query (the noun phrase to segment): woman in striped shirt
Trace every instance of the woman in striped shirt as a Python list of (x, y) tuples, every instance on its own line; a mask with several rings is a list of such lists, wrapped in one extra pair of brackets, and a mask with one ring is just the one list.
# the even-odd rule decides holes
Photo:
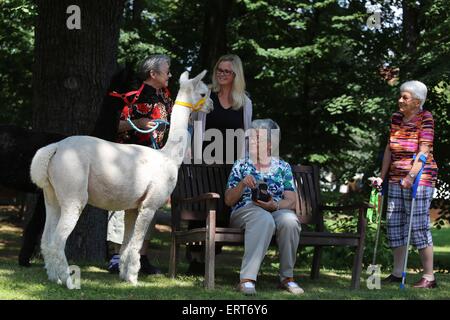
[(418, 249), (423, 268), (423, 277), (413, 286), (417, 288), (433, 288), (437, 286), (433, 271), (433, 246), (430, 228), (429, 210), (437, 177), (438, 168), (433, 156), (434, 122), (431, 112), (422, 109), (428, 91), (424, 83), (417, 81), (409, 81), (402, 84), (400, 88), (400, 97), (398, 101), (399, 110), (393, 114), (391, 120), (389, 141), (385, 149), (380, 179), (379, 177), (377, 182), (379, 186), (385, 178), (389, 179), (389, 187), (387, 213), (387, 229), (389, 244), (393, 250), (394, 262), (393, 273), (383, 282), (401, 282), (408, 233), (411, 204), (411, 187), (422, 165), (419, 159), (421, 155), (425, 155), (427, 159), (420, 180), (417, 192), (412, 224), (411, 237), (411, 243)]

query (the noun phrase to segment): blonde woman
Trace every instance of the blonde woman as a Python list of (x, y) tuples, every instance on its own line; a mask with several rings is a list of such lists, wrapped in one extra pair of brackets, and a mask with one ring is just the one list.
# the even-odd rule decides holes
[[(198, 121), (202, 132), (194, 135), (194, 143), (202, 143), (202, 147), (195, 150), (202, 150), (204, 160), (211, 162), (233, 164), (235, 160), (239, 158), (237, 153), (244, 151), (243, 141), (227, 141), (226, 130), (229, 129), (236, 130), (241, 129), (245, 131), (249, 128), (252, 120), (252, 103), (246, 93), (245, 88), (246, 87), (243, 68), (241, 60), (236, 54), (228, 54), (220, 57), (214, 67), (212, 77), (212, 91), (210, 97), (215, 105), (213, 111), (208, 114), (200, 113), (195, 113), (194, 120)], [(211, 150), (218, 152), (222, 151), (222, 154), (211, 153), (212, 159), (207, 158), (210, 154), (204, 150), (208, 145), (214, 141), (205, 141), (205, 130), (214, 129), (219, 130), (223, 138), (223, 150)], [(228, 153), (225, 146), (229, 146), (234, 145), (234, 148), (229, 148)], [(197, 160), (201, 155), (196, 154)]]
[[(237, 130), (241, 129), (242, 135), (245, 130), (249, 129), (252, 121), (252, 103), (246, 93), (245, 88), (246, 87), (243, 68), (241, 60), (236, 54), (228, 54), (220, 57), (214, 67), (212, 75), (212, 85), (210, 97), (214, 104), (214, 109), (208, 114), (198, 113), (194, 113), (193, 120), (198, 122), (194, 124), (194, 129), (201, 132), (194, 132), (194, 151), (201, 151), (201, 154), (194, 154), (194, 161), (199, 161), (196, 159), (202, 159), (207, 163), (227, 164), (232, 164), (238, 159), (243, 157), (243, 152), (245, 147), (244, 143), (243, 134), (241, 139), (237, 139), (226, 134), (227, 129)], [(203, 246), (195, 245), (190, 245), (187, 251), (187, 257), (190, 262), (189, 268), (186, 274), (204, 274), (204, 254)], [(218, 142), (205, 135), (205, 131), (215, 129), (216, 134), (220, 132), (223, 139), (222, 147), (215, 148)], [(229, 222), (229, 215), (225, 217), (217, 216), (217, 226), (222, 227), (228, 226)], [(201, 222), (195, 221), (190, 221), (189, 225), (189, 229), (196, 228), (205, 226)], [(220, 253), (220, 247), (217, 247), (215, 253)]]

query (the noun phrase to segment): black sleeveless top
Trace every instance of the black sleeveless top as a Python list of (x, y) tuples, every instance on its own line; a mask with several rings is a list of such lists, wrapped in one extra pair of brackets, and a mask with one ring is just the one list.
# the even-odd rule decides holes
[[(237, 145), (239, 142), (237, 138), (232, 139), (235, 141), (227, 141), (226, 136), (226, 130), (229, 129), (235, 130), (240, 129), (244, 130), (244, 125), (243, 108), (236, 110), (230, 108), (226, 109), (221, 105), (217, 92), (212, 92), (210, 96), (214, 104), (214, 109), (206, 116), (205, 131), (209, 129), (215, 129), (219, 130), (223, 138), (223, 148), (222, 152), (223, 158), (218, 163), (226, 163), (226, 146), (232, 143), (234, 144), (233, 153), (234, 151), (232, 158), (234, 162), (237, 158), (237, 150), (243, 147), (241, 145)], [(203, 141), (203, 152), (209, 144), (214, 143), (214, 136), (211, 141)], [(215, 159), (215, 150), (211, 154)], [(208, 154), (203, 153), (204, 157), (209, 156), (209, 151)]]

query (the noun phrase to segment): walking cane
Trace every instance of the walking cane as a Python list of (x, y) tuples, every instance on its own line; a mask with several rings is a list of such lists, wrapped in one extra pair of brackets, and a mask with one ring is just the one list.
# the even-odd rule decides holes
[(378, 205), (377, 212), (378, 210), (377, 224), (377, 228), (375, 242), (374, 252), (372, 262), (372, 267), (373, 265), (375, 269), (376, 267), (376, 261), (377, 251), (381, 226), (382, 213), (383, 209), (385, 196), (384, 196), (386, 184), (384, 180), (381, 186), (377, 186), (379, 189), (379, 194), (377, 195), (381, 196), (381, 204), (380, 206), (380, 201), (378, 201)]
[[(407, 267), (408, 255), (412, 226), (413, 217), (415, 206), (415, 201), (416, 195), (420, 180), (421, 175), (426, 162), (426, 157), (425, 155), (421, 155), (419, 159), (422, 163), (422, 166), (416, 177), (412, 186), (411, 195), (412, 201), (411, 199), (411, 204), (410, 217), (408, 234), (405, 254), (403, 268), (402, 277), (402, 281), (400, 285), (400, 289), (404, 289), (405, 287), (406, 273)], [(415, 160), (416, 156), (417, 155), (414, 155), (413, 160)]]
[[(377, 197), (381, 197), (381, 202), (378, 198), (377, 212), (378, 213), (377, 220), (377, 229), (376, 234), (374, 251), (373, 255), (372, 264), (368, 265), (367, 273), (379, 278), (380, 270), (380, 266), (376, 265), (377, 247), (378, 249), (379, 238), (381, 226), (382, 212), (384, 200), (384, 195), (386, 184), (384, 181), (381, 185), (377, 185), (377, 179), (373, 177), (369, 179), (374, 187), (378, 190)], [(367, 281), (369, 289), (378, 288), (369, 282), (374, 280), (372, 279), (377, 279), (372, 276), (370, 276)]]

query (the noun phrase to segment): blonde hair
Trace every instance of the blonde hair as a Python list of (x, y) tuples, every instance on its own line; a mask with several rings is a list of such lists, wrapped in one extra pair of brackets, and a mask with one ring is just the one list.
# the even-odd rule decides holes
[(231, 94), (231, 105), (233, 110), (238, 110), (244, 106), (246, 101), (245, 87), (246, 87), (243, 69), (242, 62), (238, 55), (232, 54), (228, 54), (220, 57), (216, 63), (213, 70), (212, 79), (212, 92), (219, 92), (220, 86), (217, 81), (217, 69), (220, 63), (226, 61), (230, 62), (232, 66), (232, 70), (235, 76), (233, 80)]

